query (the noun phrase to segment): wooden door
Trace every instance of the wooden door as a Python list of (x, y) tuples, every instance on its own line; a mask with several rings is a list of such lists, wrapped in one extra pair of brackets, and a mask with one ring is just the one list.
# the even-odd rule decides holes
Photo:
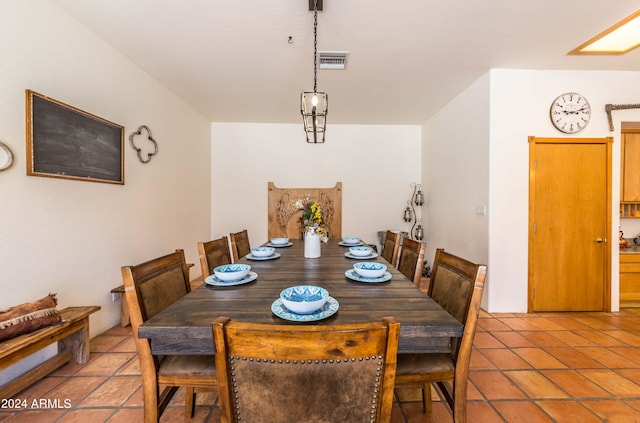
[(528, 306), (529, 312), (546, 311), (599, 311), (610, 310), (610, 263), (612, 239), (611, 234), (611, 138), (586, 139), (570, 138), (540, 138), (530, 137), (529, 236), (529, 285)]

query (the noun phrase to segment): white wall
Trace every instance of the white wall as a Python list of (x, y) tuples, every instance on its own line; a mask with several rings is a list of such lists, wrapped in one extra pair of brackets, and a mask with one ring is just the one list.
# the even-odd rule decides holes
[(421, 151), (420, 126), (386, 126), (328, 125), (326, 143), (317, 145), (307, 144), (302, 124), (261, 124), (213, 123), (212, 128), (212, 211), (211, 222), (213, 238), (248, 228), (251, 244), (258, 245), (267, 241), (267, 182), (272, 181), (279, 187), (332, 187), (340, 180), (343, 185), (343, 235), (359, 236), (368, 242), (377, 243), (377, 230), (408, 230), (409, 226), (401, 220), (402, 212), (412, 191), (411, 182), (419, 182), (421, 178), (420, 163)]
[[(612, 184), (612, 239), (610, 243), (612, 258), (612, 309), (617, 310), (619, 301), (619, 266), (617, 242), (620, 176), (620, 136), (621, 120), (639, 120), (640, 110), (619, 111), (613, 112), (615, 132), (609, 132), (605, 108), (606, 103), (622, 104), (637, 102), (640, 92), (640, 75), (636, 72), (531, 71), (495, 70), (491, 74), (491, 205), (494, 212), (491, 217), (490, 231), (491, 245), (490, 249), (492, 285), (501, 287), (493, 290), (489, 302), (493, 311), (526, 311), (527, 303), (528, 184), (528, 136), (547, 137), (614, 137)], [(549, 108), (552, 101), (560, 94), (571, 91), (583, 94), (589, 100), (593, 113), (589, 124), (583, 131), (573, 135), (565, 135), (554, 129), (549, 118)]]
[[(427, 249), (426, 257), (432, 266), (436, 248), (440, 248), (478, 263), (488, 263), (488, 217), (492, 212), (489, 206), (489, 78), (487, 74), (456, 97), (423, 126), (423, 140), (424, 146), (422, 163), (426, 200), (424, 212), (427, 225), (426, 233)], [(486, 215), (478, 214), (477, 207), (486, 208)], [(488, 281), (485, 290), (485, 299), (491, 287)]]
[[(610, 244), (612, 257), (612, 309), (618, 309), (619, 269), (617, 235), (620, 222), (617, 214), (619, 199), (620, 129), (622, 121), (640, 121), (640, 110), (617, 111), (613, 113), (615, 132), (609, 132), (605, 109), (607, 103), (621, 104), (637, 102), (640, 91), (640, 74), (635, 72), (538, 71), (524, 70), (492, 70), (489, 75), (490, 102), (489, 131), (489, 252), (488, 257), (489, 275), (485, 303), (489, 312), (527, 312), (528, 202), (528, 136), (547, 137), (614, 137), (612, 188), (612, 239)], [(572, 91), (582, 93), (590, 102), (593, 113), (590, 123), (582, 132), (572, 135), (563, 134), (554, 129), (549, 118), (549, 106), (559, 94)], [(478, 88), (476, 83), (440, 112), (452, 119), (461, 115), (457, 100), (466, 97), (471, 101)], [(429, 157), (430, 140), (426, 134), (425, 171), (437, 157)], [(473, 139), (458, 146), (460, 152), (473, 147)], [(483, 227), (474, 228), (476, 235), (466, 233), (465, 237), (475, 236), (481, 239)], [(424, 126), (427, 130), (444, 117), (439, 115)], [(439, 206), (432, 203), (426, 213), (433, 213), (430, 208)], [(479, 82), (485, 86), (486, 75)], [(458, 188), (452, 180), (450, 187)], [(481, 101), (478, 107), (486, 107)]]
[[(74, 20), (53, 2), (36, 0), (3, 0), (0, 16), (0, 140), (11, 147), (16, 157), (14, 165), (0, 174), (0, 309), (39, 298), (51, 292), (58, 293), (59, 307), (78, 305), (99, 305), (103, 309), (91, 317), (91, 332), (93, 336), (119, 323), (120, 302), (112, 302), (110, 290), (122, 283), (120, 266), (141, 262), (180, 248), (184, 248), (190, 262), (197, 263), (197, 241), (208, 238), (210, 231), (210, 122)], [(125, 185), (119, 185), (26, 176), (25, 143), (25, 88), (33, 90), (124, 126), (125, 130)], [(159, 145), (159, 153), (147, 164), (140, 163), (128, 142), (128, 135), (142, 124), (148, 125)]]

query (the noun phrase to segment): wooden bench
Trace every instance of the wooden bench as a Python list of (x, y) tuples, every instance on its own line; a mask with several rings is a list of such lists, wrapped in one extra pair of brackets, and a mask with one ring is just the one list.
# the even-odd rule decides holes
[(61, 323), (10, 339), (0, 342), (0, 371), (53, 343), (58, 341), (58, 354), (24, 374), (17, 377), (0, 388), (0, 398), (10, 398), (30, 385), (73, 359), (78, 363), (83, 364), (88, 361), (90, 352), (89, 343), (89, 316), (102, 308), (98, 306), (87, 306), (83, 307), (69, 307), (59, 311), (63, 320)]
[[(129, 312), (124, 289), (124, 285), (121, 285), (109, 291), (113, 294), (111, 295), (118, 295), (121, 299), (121, 326), (124, 327), (129, 326), (130, 322)], [(204, 282), (204, 277), (200, 277), (190, 282), (192, 289), (200, 285)], [(189, 269), (195, 265), (192, 263), (188, 263)]]

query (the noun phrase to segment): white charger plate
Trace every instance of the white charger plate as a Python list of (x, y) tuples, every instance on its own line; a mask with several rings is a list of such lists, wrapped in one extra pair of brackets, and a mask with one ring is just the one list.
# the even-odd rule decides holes
[(275, 253), (270, 256), (262, 257), (257, 257), (255, 256), (251, 253), (250, 253), (244, 257), (250, 260), (270, 260), (279, 258), (281, 256), (279, 253)]
[(365, 244), (361, 241), (360, 241), (357, 243), (346, 243), (342, 241), (340, 241), (339, 240), (338, 245), (347, 247), (351, 247), (364, 245)]
[(375, 278), (368, 278), (360, 276), (354, 269), (350, 269), (345, 272), (345, 276), (350, 279), (355, 281), (369, 283), (378, 283), (385, 282), (391, 280), (392, 276), (389, 272), (385, 271), (381, 277)]
[(271, 310), (277, 316), (285, 320), (300, 322), (318, 321), (319, 320), (325, 319), (335, 314), (339, 308), (339, 302), (329, 295), (328, 301), (320, 309), (313, 313), (307, 314), (299, 314), (292, 312), (285, 307), (280, 298), (279, 298), (272, 303)]
[(284, 244), (274, 244), (269, 242), (267, 245), (268, 246), (276, 248), (280, 248), (289, 247), (293, 245), (292, 241)]
[(364, 259), (364, 260), (368, 259), (372, 259), (378, 257), (378, 254), (373, 252), (372, 251), (371, 255), (365, 256), (358, 256), (354, 255), (349, 252), (346, 252), (344, 255), (349, 258), (356, 259)]
[(251, 271), (243, 278), (238, 280), (232, 281), (223, 281), (218, 278), (214, 275), (211, 275), (205, 278), (205, 282), (209, 285), (216, 286), (232, 286), (244, 284), (251, 282), (257, 279), (258, 276), (256, 272)]

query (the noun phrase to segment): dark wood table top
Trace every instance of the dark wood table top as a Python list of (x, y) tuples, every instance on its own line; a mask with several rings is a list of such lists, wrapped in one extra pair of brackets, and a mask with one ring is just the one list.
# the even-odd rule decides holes
[[(274, 324), (312, 324), (333, 325), (377, 321), (386, 316), (394, 316), (401, 325), (399, 353), (420, 352), (446, 352), (450, 350), (451, 337), (461, 337), (462, 325), (392, 266), (380, 257), (370, 260), (386, 263), (392, 276), (390, 281), (382, 283), (366, 283), (353, 281), (344, 275), (358, 261), (344, 256), (349, 249), (338, 244), (339, 239), (332, 239), (326, 244), (322, 244), (322, 258), (306, 260), (303, 256), (303, 241), (292, 240), (293, 246), (275, 249), (282, 256), (276, 259), (259, 261), (243, 258), (240, 262), (248, 263), (258, 275), (257, 280), (243, 285), (220, 287), (204, 284), (153, 317), (139, 327), (139, 337), (150, 339), (153, 354), (214, 354), (211, 325), (214, 319), (220, 316), (226, 316), (239, 321)], [(339, 303), (338, 313), (323, 320), (305, 323), (292, 322), (278, 317), (272, 313), (271, 306), (283, 289), (290, 286), (307, 284), (324, 287)]]

